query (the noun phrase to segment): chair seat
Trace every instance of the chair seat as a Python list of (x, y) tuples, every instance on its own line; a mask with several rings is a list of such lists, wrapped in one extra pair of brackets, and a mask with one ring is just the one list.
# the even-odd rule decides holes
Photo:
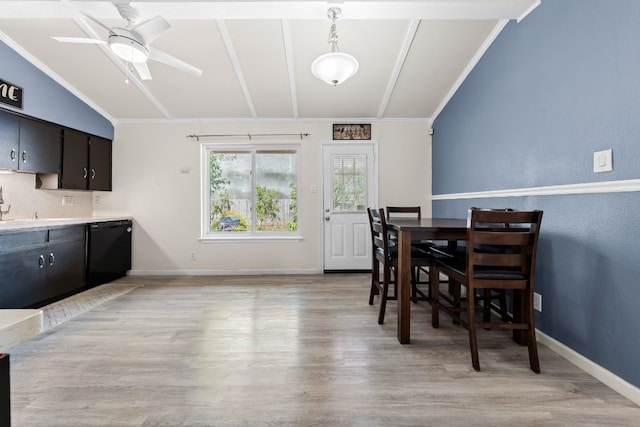
[(412, 247), (425, 252), (430, 252), (432, 247), (434, 247), (434, 243), (427, 241), (416, 241), (411, 243)]
[(431, 244), (428, 249), (431, 254), (439, 258), (459, 258), (464, 261), (466, 254), (466, 249), (463, 245), (462, 247), (458, 246), (453, 250), (448, 247), (449, 246)]

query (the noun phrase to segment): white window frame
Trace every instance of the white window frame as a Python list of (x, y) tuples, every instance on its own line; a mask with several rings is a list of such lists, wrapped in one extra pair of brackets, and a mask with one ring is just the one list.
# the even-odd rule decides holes
[[(262, 144), (238, 143), (207, 143), (201, 145), (201, 188), (200, 192), (201, 204), (201, 222), (200, 241), (207, 242), (264, 242), (295, 241), (302, 240), (301, 227), (300, 156), (300, 150), (301, 144), (272, 144), (268, 145)], [(209, 230), (209, 219), (211, 202), (209, 180), (210, 176), (209, 171), (210, 151), (243, 151), (250, 152), (252, 157), (252, 205), (255, 206), (255, 181), (256, 177), (255, 170), (255, 157), (256, 151), (268, 151), (270, 150), (279, 151), (286, 150), (295, 151), (296, 161), (297, 209), (297, 230), (293, 232), (268, 232), (262, 231), (258, 232), (250, 231), (244, 232), (214, 233)], [(255, 209), (253, 207), (252, 216)]]

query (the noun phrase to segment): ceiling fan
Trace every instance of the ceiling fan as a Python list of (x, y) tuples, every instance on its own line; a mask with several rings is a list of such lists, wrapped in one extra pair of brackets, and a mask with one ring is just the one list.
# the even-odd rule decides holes
[(157, 39), (163, 32), (169, 29), (170, 25), (163, 17), (159, 16), (143, 21), (138, 11), (128, 3), (114, 3), (121, 17), (127, 21), (126, 27), (109, 27), (90, 15), (82, 14), (109, 32), (107, 39), (67, 37), (51, 37), (59, 42), (70, 43), (95, 44), (107, 44), (112, 52), (120, 58), (131, 63), (142, 80), (151, 80), (151, 74), (147, 62), (147, 58), (156, 61), (197, 76), (202, 74), (201, 70), (189, 64), (166, 53), (153, 48), (150, 43)]

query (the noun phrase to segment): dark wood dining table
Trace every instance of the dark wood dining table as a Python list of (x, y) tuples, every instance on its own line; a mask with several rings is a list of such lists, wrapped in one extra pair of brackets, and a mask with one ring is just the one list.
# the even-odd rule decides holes
[(398, 270), (397, 274), (398, 288), (397, 304), (398, 308), (397, 323), (398, 321), (397, 336), (400, 344), (410, 344), (411, 274), (411, 241), (425, 240), (448, 241), (450, 247), (455, 248), (456, 242), (466, 240), (467, 219), (441, 218), (390, 218), (387, 222), (389, 232), (397, 236), (398, 246)]

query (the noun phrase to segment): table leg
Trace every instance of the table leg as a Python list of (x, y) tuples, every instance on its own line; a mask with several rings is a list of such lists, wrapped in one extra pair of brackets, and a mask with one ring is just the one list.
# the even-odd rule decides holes
[(398, 285), (398, 296), (397, 300), (398, 312), (398, 339), (401, 344), (410, 344), (410, 322), (411, 288), (411, 233), (407, 231), (400, 231), (398, 234), (398, 271), (396, 272)]

